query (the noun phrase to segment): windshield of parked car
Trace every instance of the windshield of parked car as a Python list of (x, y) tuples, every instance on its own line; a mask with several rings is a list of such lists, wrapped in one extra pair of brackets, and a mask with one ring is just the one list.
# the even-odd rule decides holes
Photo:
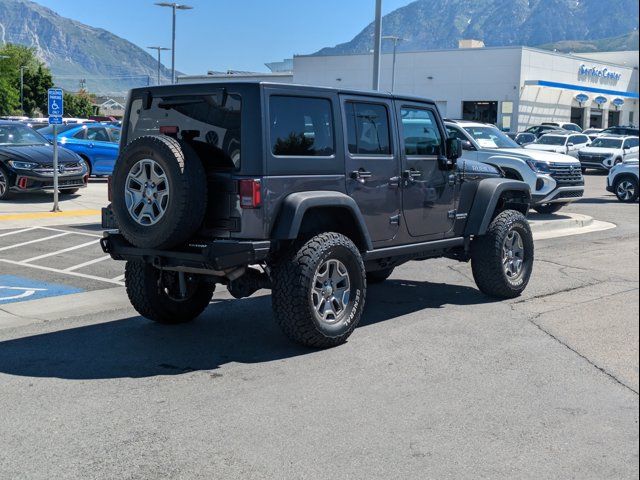
[(49, 143), (47, 140), (34, 130), (24, 125), (0, 125), (0, 146), (21, 146), (44, 145)]
[(481, 148), (491, 148), (495, 149), (504, 148), (522, 148), (517, 143), (495, 127), (484, 126), (464, 127), (465, 131), (472, 136)]
[(591, 147), (605, 148), (609, 148), (620, 149), (622, 146), (623, 139), (607, 138), (597, 138), (591, 143)]
[[(58, 125), (57, 128), (57, 133), (60, 134), (72, 129), (76, 128), (79, 126), (76, 124), (69, 124), (67, 125)], [(53, 135), (53, 126), (51, 125), (44, 128), (38, 130), (39, 133), (46, 136), (49, 135)]]
[(550, 135), (545, 135), (538, 139), (537, 143), (540, 144), (545, 145), (564, 146), (566, 141), (567, 137), (562, 136)]

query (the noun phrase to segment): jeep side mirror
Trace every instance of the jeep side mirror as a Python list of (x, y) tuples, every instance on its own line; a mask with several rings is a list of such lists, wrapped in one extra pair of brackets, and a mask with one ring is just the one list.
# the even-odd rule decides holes
[(461, 139), (461, 149), (467, 151), (471, 151), (475, 150), (474, 146), (473, 145), (470, 141), (466, 140), (462, 141)]
[(456, 138), (446, 138), (446, 158), (450, 161), (455, 165), (457, 159), (461, 157), (463, 148), (463, 143), (460, 139)]

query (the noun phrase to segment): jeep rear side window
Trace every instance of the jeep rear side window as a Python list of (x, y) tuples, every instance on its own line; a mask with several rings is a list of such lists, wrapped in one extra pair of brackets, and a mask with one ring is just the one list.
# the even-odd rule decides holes
[(127, 140), (128, 144), (140, 136), (160, 134), (160, 127), (179, 127), (177, 138), (190, 142), (203, 159), (217, 159), (221, 165), (239, 170), (241, 161), (241, 97), (236, 94), (220, 95), (170, 96), (154, 98), (151, 107), (147, 110), (142, 108), (142, 101), (137, 99), (132, 103), (129, 122), (130, 128)]
[(270, 96), (270, 134), (272, 153), (277, 156), (330, 156), (335, 153), (331, 102), (327, 99), (285, 96)]
[(347, 131), (349, 150), (350, 154), (373, 155), (391, 155), (388, 109), (384, 105), (350, 102), (345, 103)]
[(439, 155), (441, 152), (442, 142), (442, 138), (432, 111), (416, 108), (406, 107), (401, 109), (401, 118), (403, 127), (403, 131), (405, 150), (406, 155), (411, 156), (418, 156)]

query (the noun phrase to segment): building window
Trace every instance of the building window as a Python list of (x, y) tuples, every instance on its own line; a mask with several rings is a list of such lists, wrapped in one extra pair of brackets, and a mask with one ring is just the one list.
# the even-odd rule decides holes
[(331, 103), (328, 99), (286, 96), (271, 96), (270, 101), (270, 130), (272, 150), (274, 155), (283, 156), (302, 156), (306, 157), (323, 156), (330, 156), (334, 154), (334, 146), (332, 112)]
[(383, 105), (348, 102), (345, 106), (346, 113), (347, 131), (349, 151), (351, 154), (378, 155), (391, 155), (389, 124), (387, 108)]
[(463, 119), (465, 120), (476, 121), (486, 123), (497, 124), (498, 116), (498, 101), (465, 101), (463, 104)]

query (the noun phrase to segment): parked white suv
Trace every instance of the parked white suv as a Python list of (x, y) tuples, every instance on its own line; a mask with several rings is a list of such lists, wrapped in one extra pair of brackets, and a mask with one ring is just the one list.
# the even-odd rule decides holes
[(603, 136), (596, 138), (588, 147), (580, 149), (578, 157), (584, 170), (588, 168), (607, 171), (626, 160), (638, 159), (639, 155), (639, 137), (633, 136)]
[(504, 171), (507, 177), (528, 182), (532, 196), (532, 207), (540, 213), (550, 214), (556, 212), (568, 204), (582, 198), (584, 191), (584, 180), (579, 162), (571, 156), (550, 152), (526, 149), (522, 147), (493, 125), (461, 120), (447, 120), (444, 124), (450, 136), (462, 140), (463, 152), (462, 159), (475, 160), (495, 166)]
[(639, 196), (638, 188), (639, 170), (639, 162), (637, 158), (627, 160), (613, 167), (609, 173), (607, 181), (607, 190), (615, 194), (620, 201), (628, 203), (637, 201)]
[(581, 134), (553, 134), (546, 134), (541, 137), (534, 143), (526, 145), (525, 148), (529, 149), (546, 151), (551, 152), (567, 154), (577, 159), (579, 150), (587, 146), (591, 143), (591, 139), (587, 135)]

